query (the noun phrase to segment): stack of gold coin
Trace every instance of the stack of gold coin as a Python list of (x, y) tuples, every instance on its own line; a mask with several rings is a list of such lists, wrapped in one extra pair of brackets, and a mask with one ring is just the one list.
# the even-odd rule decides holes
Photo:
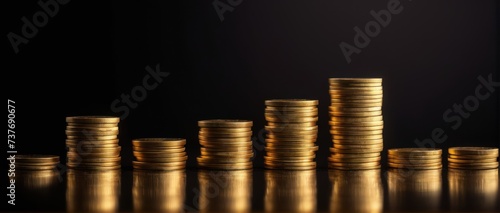
[(82, 169), (119, 169), (121, 166), (121, 159), (120, 154), (121, 148), (118, 144), (118, 125), (120, 118), (118, 117), (96, 116), (77, 116), (66, 118), (67, 125), (66, 130), (67, 139), (65, 144), (68, 148), (67, 157), (67, 165), (69, 168)]
[(330, 149), (331, 155), (329, 158), (329, 168), (344, 170), (371, 169), (380, 168), (380, 162), (381, 158), (380, 153), (383, 149), (383, 122), (382, 109), (383, 91), (381, 78), (329, 78), (329, 91), (331, 98), (331, 105), (329, 108), (331, 133), (333, 145)]
[(199, 135), (199, 142), (201, 146), (201, 155), (197, 158), (198, 166), (205, 169), (235, 170), (248, 169), (252, 169), (252, 163), (251, 158), (253, 157), (252, 142), (251, 140), (252, 132), (251, 128), (254, 122), (243, 120), (227, 120), (218, 119), (214, 120), (207, 120), (197, 121), (200, 128)]
[(400, 168), (420, 170), (429, 169), (442, 169), (442, 158), (441, 160), (442, 153), (442, 149), (432, 148), (397, 148), (393, 149), (388, 149), (388, 161), (389, 167), (394, 168)]
[(15, 158), (15, 164), (17, 169), (24, 170), (50, 170), (56, 168), (56, 167), (59, 162), (59, 156), (51, 155), (16, 155)]
[(448, 167), (455, 169), (494, 169), (499, 167), (499, 162), (496, 160), (499, 156), (499, 148), (493, 147), (452, 147), (448, 149)]
[(278, 99), (276, 100), (265, 100), (265, 117), (267, 124), (265, 128), (267, 132), (266, 143), (264, 161), (266, 168), (271, 169), (306, 170), (316, 169), (315, 154), (318, 148), (315, 143), (317, 138), (318, 128), (316, 123), (318, 120), (318, 100), (290, 99)]
[(186, 154), (185, 149), (186, 140), (181, 138), (141, 138), (132, 140), (133, 150), (133, 154), (136, 160), (132, 162), (134, 169), (151, 170), (175, 170), (184, 169), (186, 166), (186, 161), (188, 157)]

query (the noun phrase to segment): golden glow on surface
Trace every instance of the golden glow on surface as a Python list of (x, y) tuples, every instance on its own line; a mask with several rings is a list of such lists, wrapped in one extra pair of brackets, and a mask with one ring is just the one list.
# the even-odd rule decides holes
[(314, 170), (295, 171), (273, 170), (265, 170), (265, 179), (266, 185), (264, 199), (264, 208), (266, 212), (316, 212), (317, 205), (316, 202), (316, 171)]
[(448, 179), (450, 199), (451, 210), (460, 211), (470, 210), (479, 211), (491, 211), (495, 209), (495, 205), (499, 202), (498, 192), (499, 188), (499, 169), (477, 170), (460, 170), (450, 169), (448, 172)]
[(383, 208), (383, 189), (380, 176), (380, 169), (376, 169), (374, 170), (361, 170), (353, 171), (331, 170), (329, 172), (329, 177), (332, 184), (332, 191), (330, 203), (330, 212), (382, 212)]
[(199, 191), (199, 208), (200, 212), (225, 212), (229, 213), (244, 212), (251, 212), (252, 182), (252, 170), (221, 171), (198, 170), (198, 178), (200, 190)]
[(67, 188), (66, 192), (67, 212), (114, 212), (118, 211), (120, 190), (120, 170), (96, 171), (90, 171), (68, 170), (67, 175)]
[(387, 176), (388, 186), (389, 209), (393, 211), (438, 211), (442, 192), (442, 169), (424, 170), (392, 169), (389, 169)]
[(58, 183), (59, 181), (59, 172), (58, 172), (54, 170), (34, 170), (32, 171), (17, 171), (16, 174), (16, 181), (21, 184), (24, 188), (25, 187), (29, 189), (41, 189), (46, 188)]
[(133, 170), (133, 184), (132, 188), (133, 206), (135, 212), (183, 212), (183, 207), (185, 196), (185, 189), (186, 175), (184, 170), (170, 171), (147, 171)]

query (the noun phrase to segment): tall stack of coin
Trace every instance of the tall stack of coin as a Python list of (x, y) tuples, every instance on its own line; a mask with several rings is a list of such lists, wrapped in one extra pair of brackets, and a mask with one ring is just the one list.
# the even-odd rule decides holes
[(275, 100), (265, 100), (265, 117), (267, 124), (265, 128), (267, 132), (266, 143), (266, 154), (264, 163), (266, 168), (271, 169), (306, 170), (316, 168), (315, 155), (318, 148), (315, 144), (317, 138), (318, 128), (316, 123), (318, 120), (318, 100), (290, 99), (279, 99)]
[(153, 170), (175, 170), (184, 169), (186, 166), (186, 161), (188, 157), (186, 154), (185, 149), (186, 140), (181, 138), (141, 138), (132, 140), (133, 150), (133, 154), (136, 160), (132, 162), (134, 169)]
[(253, 156), (252, 143), (251, 139), (252, 133), (251, 128), (254, 122), (243, 120), (225, 120), (218, 119), (214, 120), (207, 120), (197, 121), (200, 128), (199, 135), (199, 142), (201, 146), (201, 155), (197, 158), (198, 166), (207, 169), (233, 170), (250, 169), (252, 168), (252, 163), (251, 159)]
[(329, 107), (331, 132), (333, 145), (330, 149), (331, 155), (329, 158), (329, 168), (345, 170), (368, 169), (380, 168), (380, 153), (383, 149), (383, 122), (382, 109), (383, 91), (381, 78), (329, 78), (329, 91), (331, 98), (331, 106)]
[(400, 168), (420, 170), (423, 169), (442, 169), (442, 160), (441, 158), (442, 154), (442, 150), (435, 148), (397, 148), (393, 149), (388, 149), (388, 161), (389, 167), (394, 168)]
[(15, 164), (17, 169), (24, 170), (50, 170), (56, 168), (58, 163), (59, 163), (59, 156), (51, 155), (16, 155), (15, 158)]
[(67, 125), (66, 130), (67, 139), (66, 144), (68, 148), (67, 157), (67, 165), (69, 168), (82, 169), (116, 169), (120, 168), (121, 162), (120, 152), (121, 148), (118, 144), (118, 140), (117, 136), (119, 132), (118, 125), (120, 118), (118, 117), (96, 116), (76, 116), (66, 118)]
[(499, 149), (494, 147), (452, 147), (448, 149), (448, 167), (455, 169), (494, 169), (499, 167), (499, 162), (496, 160), (499, 156)]

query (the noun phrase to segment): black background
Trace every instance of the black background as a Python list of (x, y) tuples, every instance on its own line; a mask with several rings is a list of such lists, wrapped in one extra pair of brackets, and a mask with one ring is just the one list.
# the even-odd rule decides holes
[[(254, 136), (264, 127), (264, 100), (275, 98), (297, 98), (318, 99), (320, 103), (318, 167), (325, 168), (327, 164), (328, 148), (331, 144), (328, 129), (328, 77), (382, 77), (384, 81), (384, 148), (403, 147), (417, 147), (413, 140), (428, 138), (435, 127), (445, 129), (448, 139), (436, 147), (445, 148), (452, 146), (499, 146), (499, 87), (486, 101), (481, 101), (478, 109), (455, 131), (442, 118), (445, 111), (474, 93), (480, 75), (486, 78), (490, 73), (498, 82), (498, 1), (490, 0), (475, 1), (469, 0), (440, 1), (402, 0), (403, 12), (393, 16), (390, 24), (380, 32), (361, 53), (352, 55), (352, 63), (347, 63), (339, 47), (341, 41), (353, 44), (354, 26), (364, 28), (365, 24), (373, 19), (368, 11), (387, 9), (387, 0), (367, 1), (309, 1), (291, 0), (281, 1), (245, 0), (232, 11), (224, 13), (225, 20), (221, 22), (210, 1), (73, 1), (61, 6), (59, 11), (26, 45), (21, 44), (19, 53), (15, 54), (6, 36), (2, 43), (7, 98), (16, 101), (16, 142), (18, 153), (56, 154), (65, 160), (65, 117), (75, 115), (122, 115), (112, 111), (109, 105), (123, 93), (129, 94), (134, 87), (142, 84), (142, 79), (147, 73), (144, 67), (160, 65), (160, 70), (171, 73), (156, 89), (147, 93), (147, 98), (130, 111), (130, 115), (120, 123), (120, 141), (123, 167), (130, 167), (132, 159), (131, 139), (141, 137), (186, 137), (190, 168), (194, 167), (199, 148), (197, 140), (197, 121), (202, 119), (227, 118), (254, 120)], [(22, 26), (21, 17), (31, 18), (40, 8), (35, 1), (8, 1), (2, 8), (5, 15), (3, 33), (13, 32), (19, 34)], [(263, 150), (256, 150), (255, 167), (263, 167)]]

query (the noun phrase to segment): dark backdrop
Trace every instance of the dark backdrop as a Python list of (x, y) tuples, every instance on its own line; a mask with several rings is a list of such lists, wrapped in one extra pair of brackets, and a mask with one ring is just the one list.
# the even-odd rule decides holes
[[(143, 77), (148, 74), (144, 67), (160, 65), (162, 71), (170, 73), (157, 88), (147, 93), (147, 97), (120, 123), (120, 142), (124, 167), (130, 167), (132, 158), (130, 139), (140, 137), (186, 137), (190, 166), (194, 166), (199, 147), (197, 140), (197, 121), (202, 119), (229, 118), (254, 120), (254, 136), (264, 127), (264, 100), (275, 98), (298, 98), (319, 99), (320, 127), (317, 160), (319, 167), (326, 167), (330, 140), (328, 121), (328, 77), (382, 77), (384, 81), (384, 148), (403, 147), (417, 147), (413, 140), (429, 138), (433, 129), (439, 127), (444, 129), (449, 139), (436, 146), (443, 148), (462, 145), (487, 146), (499, 146), (499, 86), (455, 131), (443, 119), (443, 113), (455, 103), (461, 104), (469, 95), (473, 95), (480, 75), (486, 78), (491, 74), (498, 82), (498, 2), (494, 0), (422, 1), (401, 0), (403, 11), (393, 16), (390, 24), (381, 31), (360, 54), (352, 54), (352, 63), (347, 63), (339, 47), (340, 42), (353, 43), (355, 25), (362, 28), (373, 19), (369, 11), (387, 9), (388, 0), (366, 1), (308, 1), (292, 0), (280, 1), (244, 0), (220, 20), (213, 6), (213, 1), (116, 1), (70, 1), (59, 10), (28, 44), (21, 44), (19, 53), (15, 54), (6, 36), (3, 41), (6, 89), (7, 97), (16, 101), (16, 119), (17, 149), (19, 153), (58, 154), (65, 159), (65, 117), (72, 115), (122, 115), (110, 109), (111, 103), (123, 93), (130, 94), (133, 88), (142, 84)], [(2, 8), (7, 20), (3, 28), (4, 36), (9, 32), (20, 33), (22, 25), (21, 16), (32, 17), (40, 8), (35, 1), (8, 1)], [(256, 151), (255, 167), (263, 167), (263, 150)]]

